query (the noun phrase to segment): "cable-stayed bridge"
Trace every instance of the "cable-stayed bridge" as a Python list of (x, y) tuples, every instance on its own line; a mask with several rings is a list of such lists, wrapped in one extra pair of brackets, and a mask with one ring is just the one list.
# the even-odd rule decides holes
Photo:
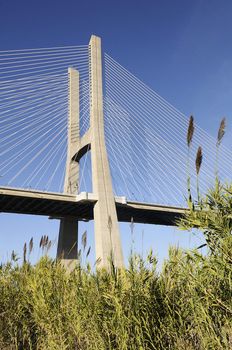
[(229, 179), (232, 160), (232, 153), (221, 145), (220, 155), (216, 160), (215, 139), (199, 128), (195, 128), (193, 142), (189, 151), (186, 145), (186, 134), (188, 126), (188, 118), (171, 105), (107, 54), (102, 55), (100, 38), (92, 36), (89, 44), (82, 46), (62, 47), (7, 51), (0, 51), (0, 211), (5, 212), (52, 216), (61, 220), (57, 256), (67, 261), (77, 259), (77, 243), (78, 221), (95, 219), (96, 256), (101, 258), (102, 266), (107, 266), (108, 257), (112, 252), (117, 266), (122, 266), (123, 260), (118, 223), (119, 221), (169, 225), (175, 225), (175, 220), (183, 215), (187, 193), (187, 176), (191, 177), (191, 193), (196, 199), (196, 186), (195, 157), (198, 146), (202, 145), (204, 158), (199, 178), (201, 192), (205, 192), (214, 181), (216, 166), (220, 171), (220, 177), (224, 180)]

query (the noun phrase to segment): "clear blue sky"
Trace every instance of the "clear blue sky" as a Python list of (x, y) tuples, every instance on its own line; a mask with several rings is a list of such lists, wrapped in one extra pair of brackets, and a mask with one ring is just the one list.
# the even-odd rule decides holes
[[(232, 31), (232, 1), (199, 0), (153, 1), (122, 0), (114, 1), (105, 0), (91, 1), (68, 0), (64, 1), (46, 0), (35, 1), (29, 0), (1, 0), (0, 5), (0, 50), (87, 44), (92, 33), (102, 37), (104, 50), (141, 79), (167, 100), (180, 110), (187, 114), (193, 113), (199, 125), (212, 134), (216, 134), (219, 122), (222, 116), (227, 116), (228, 124), (225, 142), (227, 146), (232, 147), (231, 129), (232, 121), (232, 47), (231, 43)], [(48, 234), (55, 240), (59, 223), (42, 218), (0, 214), (0, 259), (10, 254), (11, 250), (21, 251), (24, 241), (29, 240), (31, 236), (39, 237), (43, 234)], [(141, 233), (144, 229), (144, 250), (151, 246), (158, 252), (161, 259), (166, 253), (168, 244), (179, 241), (180, 245), (186, 246), (197, 243), (195, 238), (174, 229), (165, 229), (158, 227), (151, 228), (138, 226), (135, 230), (137, 248), (141, 250)], [(130, 237), (124, 237), (123, 242), (126, 252), (130, 247)]]

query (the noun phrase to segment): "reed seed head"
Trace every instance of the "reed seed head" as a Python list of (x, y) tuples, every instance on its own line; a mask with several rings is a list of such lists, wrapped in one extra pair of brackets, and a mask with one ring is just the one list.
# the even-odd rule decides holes
[(49, 241), (49, 237), (47, 236), (45, 236), (45, 240), (44, 244), (45, 248), (47, 246)]
[(39, 247), (43, 249), (44, 248), (45, 248), (48, 243), (48, 236), (44, 235), (41, 237), (40, 243)]
[(133, 234), (134, 228), (134, 219), (135, 218), (131, 217), (130, 228), (132, 234)]
[(24, 264), (26, 261), (26, 257), (27, 249), (27, 245), (25, 241), (23, 249), (23, 258)]
[(29, 243), (29, 254), (32, 252), (33, 248), (33, 237), (32, 237)]
[(91, 247), (90, 245), (86, 254), (86, 257), (88, 257), (90, 253), (91, 249)]
[(224, 117), (221, 121), (220, 126), (218, 132), (217, 142), (217, 146), (219, 146), (223, 137), (225, 133), (226, 122), (226, 118)]
[(50, 250), (52, 243), (52, 241), (50, 239), (47, 246), (47, 250)]
[(12, 261), (16, 261), (17, 259), (17, 257), (15, 251), (13, 250), (11, 254), (11, 259)]
[(79, 249), (77, 257), (78, 261), (79, 260), (81, 256), (81, 249)]
[(199, 145), (196, 157), (196, 170), (198, 176), (201, 166), (203, 157), (202, 152), (202, 147), (200, 146)]
[(97, 259), (98, 260), (96, 260), (94, 265), (96, 265), (96, 266), (100, 264), (102, 260), (99, 256)]
[(187, 135), (187, 143), (188, 147), (190, 147), (192, 140), (194, 132), (194, 119), (192, 115), (191, 114), (189, 121), (189, 123)]
[(87, 231), (83, 231), (85, 232), (82, 234), (82, 245), (84, 250), (85, 250), (87, 243)]

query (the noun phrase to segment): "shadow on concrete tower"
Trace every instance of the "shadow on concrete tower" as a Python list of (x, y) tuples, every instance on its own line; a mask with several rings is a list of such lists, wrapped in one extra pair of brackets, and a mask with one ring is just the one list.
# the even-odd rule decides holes
[[(123, 257), (114, 196), (110, 171), (105, 142), (104, 129), (103, 100), (102, 76), (101, 40), (99, 37), (92, 35), (89, 44), (90, 66), (89, 70), (90, 76), (90, 126), (87, 132), (81, 138), (79, 131), (79, 74), (77, 70), (69, 67), (69, 104), (68, 139), (66, 171), (64, 186), (64, 192), (72, 194), (78, 194), (79, 172), (79, 162), (82, 156), (91, 149), (92, 180), (93, 193), (97, 196), (97, 201), (94, 207), (94, 222), (96, 253), (96, 259), (100, 258), (98, 267), (104, 267), (109, 268), (109, 257), (113, 258), (115, 266), (119, 267), (123, 267)], [(62, 259), (64, 264), (71, 268), (75, 265), (77, 258), (78, 226), (78, 220), (74, 217), (65, 217), (61, 219), (60, 226), (57, 254), (57, 258)]]

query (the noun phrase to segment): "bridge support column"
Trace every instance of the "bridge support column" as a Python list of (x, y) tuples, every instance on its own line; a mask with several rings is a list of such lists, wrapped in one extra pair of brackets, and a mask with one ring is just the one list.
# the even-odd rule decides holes
[(76, 265), (77, 261), (77, 247), (78, 241), (77, 243), (78, 235), (78, 223), (77, 219), (73, 218), (64, 218), (60, 220), (60, 226), (58, 243), (57, 254), (58, 259), (62, 261), (62, 263), (68, 270), (72, 270)]
[[(112, 257), (115, 267), (123, 267), (123, 257), (113, 189), (105, 142), (104, 129), (103, 102), (102, 77), (101, 38), (92, 35), (90, 42), (90, 127), (87, 133), (80, 140), (79, 129), (79, 75), (77, 71), (73, 69), (69, 69), (69, 113), (68, 136), (68, 149), (64, 192), (74, 194), (78, 193), (79, 167), (79, 159), (91, 148), (92, 174), (92, 182), (93, 192), (97, 197), (97, 202), (94, 207), (95, 234), (96, 254), (96, 259), (100, 258), (100, 262), (98, 266), (109, 269), (110, 265), (110, 259)], [(70, 261), (77, 259), (77, 238), (78, 222), (73, 218), (63, 218), (60, 223), (60, 227), (57, 257), (63, 261), (66, 266), (70, 266)]]
[[(66, 169), (64, 185), (64, 193), (77, 194), (78, 190), (79, 170), (79, 164), (74, 157), (79, 147), (80, 142), (79, 129), (79, 75), (78, 71), (72, 68), (68, 68), (69, 80), (69, 107), (68, 130), (68, 141), (67, 154)], [(65, 217), (61, 219), (58, 242), (57, 257), (69, 270), (73, 269), (77, 261), (78, 239), (78, 221), (74, 218)]]
[(92, 36), (90, 42), (90, 90), (91, 94), (90, 109), (91, 150), (92, 170), (92, 177), (93, 191), (97, 196), (98, 200), (94, 208), (95, 235), (96, 253), (96, 259), (101, 258), (99, 265), (101, 267), (109, 268), (109, 260), (112, 256), (115, 266), (119, 267), (123, 267), (123, 254), (120, 239), (120, 235), (112, 184), (105, 142), (104, 129), (103, 104), (102, 77), (101, 41), (100, 37)]

